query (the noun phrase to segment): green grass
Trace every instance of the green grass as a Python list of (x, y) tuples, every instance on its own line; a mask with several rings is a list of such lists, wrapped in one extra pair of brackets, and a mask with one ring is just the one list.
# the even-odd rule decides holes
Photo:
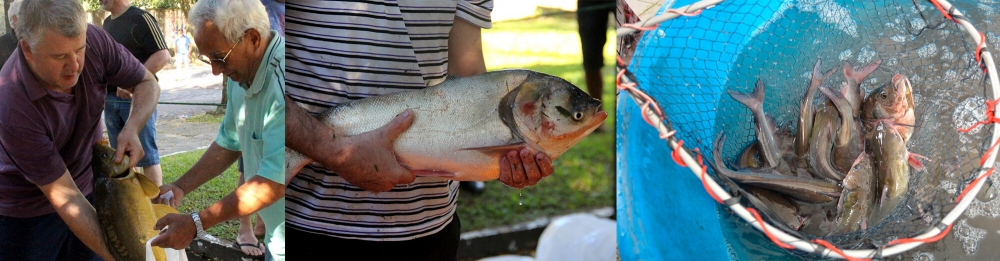
[[(564, 214), (614, 205), (614, 92), (613, 82), (614, 36), (609, 29), (605, 53), (603, 107), (609, 114), (605, 132), (592, 134), (576, 145), (554, 162), (555, 173), (539, 182), (536, 186), (519, 190), (508, 187), (498, 181), (486, 182), (486, 191), (480, 195), (462, 192), (458, 201), (458, 213), (461, 218), (463, 232), (524, 222), (537, 218)], [(492, 29), (483, 30), (484, 54), (489, 71), (512, 68), (529, 69), (561, 77), (585, 90), (581, 51), (574, 13), (508, 22), (495, 23)]]
[[(188, 213), (202, 210), (220, 200), (227, 195), (234, 191), (237, 186), (238, 172), (235, 164), (234, 164), (222, 174), (216, 178), (209, 181), (193, 191), (187, 192), (181, 205), (178, 210), (182, 213)], [(192, 151), (161, 158), (161, 165), (163, 172), (163, 179), (166, 184), (175, 181), (194, 165), (201, 156), (205, 153), (205, 149)], [(217, 225), (205, 230), (210, 234), (216, 237), (232, 241), (235, 240), (238, 224), (237, 220), (230, 220)]]
[(221, 124), (223, 116), (225, 112), (223, 110), (222, 113), (209, 112), (185, 118), (185, 122), (208, 123), (212, 123)]

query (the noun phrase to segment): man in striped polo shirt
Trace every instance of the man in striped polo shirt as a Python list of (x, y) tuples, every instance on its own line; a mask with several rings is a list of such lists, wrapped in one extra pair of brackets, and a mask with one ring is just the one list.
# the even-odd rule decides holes
[(284, 260), (284, 231), (285, 147), (284, 56), (284, 38), (276, 31), (270, 30), (266, 10), (259, 0), (200, 0), (191, 8), (188, 21), (194, 27), (194, 39), (203, 60), (210, 64), (214, 74), (224, 73), (228, 82), (227, 95), (226, 111), (218, 136), (194, 166), (177, 180), (160, 188), (161, 195), (169, 191), (175, 195), (170, 205), (178, 205), (185, 192), (191, 191), (223, 172), (242, 155), (244, 166), (244, 174), (248, 179), (233, 192), (204, 210), (189, 214), (169, 214), (156, 223), (155, 230), (169, 226), (151, 245), (179, 249), (187, 247), (194, 238), (203, 236), (205, 229), (220, 223), (257, 212), (265, 224), (265, 260)]
[[(290, 182), (286, 191), (288, 232), (289, 238), (362, 254), (370, 260), (455, 260), (461, 225), (455, 212), (459, 182), (432, 177), (418, 177), (399, 165), (392, 154), (391, 141), (410, 126), (414, 114), (408, 110), (386, 125), (376, 130), (351, 137), (334, 136), (333, 131), (311, 116), (339, 103), (402, 91), (426, 88), (443, 82), (448, 74), (467, 76), (485, 72), (480, 30), (491, 27), (492, 0), (463, 1), (382, 2), (344, 3), (330, 1), (308, 2), (287, 1), (286, 17), (288, 92), (287, 109), (287, 146), (317, 161), (302, 169)], [(512, 151), (500, 161), (502, 182), (518, 188), (535, 184), (543, 176), (552, 173), (551, 161), (543, 155), (525, 152)], [(330, 249), (302, 247), (292, 251), (297, 255), (328, 254)]]

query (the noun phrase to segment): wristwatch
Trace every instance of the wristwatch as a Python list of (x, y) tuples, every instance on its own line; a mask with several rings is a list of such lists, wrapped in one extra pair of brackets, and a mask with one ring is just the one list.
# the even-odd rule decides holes
[(204, 231), (202, 223), (199, 216), (197, 212), (193, 212), (192, 211), (191, 216), (196, 226), (197, 231), (195, 236), (196, 240), (198, 238), (202, 238), (205, 236), (206, 232)]

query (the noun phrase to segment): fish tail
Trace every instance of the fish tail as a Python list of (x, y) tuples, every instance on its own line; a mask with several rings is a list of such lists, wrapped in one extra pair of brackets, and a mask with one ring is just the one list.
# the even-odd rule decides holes
[(812, 77), (810, 85), (810, 89), (818, 87), (826, 78), (832, 75), (836, 68), (831, 69), (825, 72), (821, 72), (821, 59), (817, 59), (817, 61), (814, 66), (812, 73)]
[(752, 95), (742, 93), (732, 90), (727, 91), (731, 97), (755, 112), (758, 108), (762, 109), (763, 105), (763, 94), (764, 96), (763, 84), (760, 80), (757, 87), (756, 85)]
[(859, 83), (865, 79), (879, 67), (882, 61), (883, 60), (877, 60), (872, 63), (868, 65), (856, 69), (849, 63), (845, 62), (844, 67), (844, 73), (846, 78), (851, 79)]
[(756, 81), (755, 86), (753, 93), (755, 98), (758, 102), (763, 103), (763, 102), (765, 98), (765, 88), (763, 80), (759, 79)]

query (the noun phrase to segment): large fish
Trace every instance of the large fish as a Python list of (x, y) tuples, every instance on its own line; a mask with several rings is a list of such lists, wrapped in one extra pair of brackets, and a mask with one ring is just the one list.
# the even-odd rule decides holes
[(763, 105), (765, 97), (765, 89), (764, 82), (759, 78), (751, 95), (744, 94), (731, 90), (728, 91), (729, 95), (734, 99), (749, 108), (754, 116), (755, 130), (760, 148), (760, 156), (765, 164), (765, 166), (781, 170), (785, 170), (788, 168), (782, 160), (780, 146), (775, 136), (777, 132), (777, 128), (773, 118), (772, 118), (764, 112)]
[[(121, 163), (114, 163), (113, 158), (115, 151), (105, 140), (95, 144), (92, 165), (94, 176), (94, 204), (107, 247), (116, 260), (142, 260), (146, 258), (145, 246), (147, 241), (157, 235), (158, 231), (153, 229), (156, 221), (168, 213), (177, 213), (176, 209), (160, 204), (152, 204), (150, 200), (158, 195), (159, 189), (153, 181), (129, 168), (127, 154)], [(162, 248), (152, 247), (157, 260), (165, 260), (165, 254)]]
[[(543, 152), (553, 161), (602, 124), (608, 114), (600, 110), (601, 103), (570, 83), (560, 78), (528, 70), (501, 70), (468, 77), (449, 76), (446, 81), (429, 88), (368, 98), (334, 106), (317, 116), (325, 125), (332, 126), (338, 135), (353, 136), (379, 128), (408, 108), (413, 109), (414, 119), (409, 128), (396, 139), (393, 145), (400, 164), (413, 171), (425, 171), (437, 173), (431, 175), (449, 179), (466, 181), (477, 180), (481, 181), (497, 179), (499, 175), (499, 159), (511, 150), (528, 148), (536, 152)], [(286, 173), (295, 173), (313, 160), (293, 150), (286, 149)]]
[(874, 192), (878, 207), (871, 215), (870, 221), (874, 224), (879, 222), (888, 215), (901, 202), (909, 187), (910, 171), (908, 163), (908, 153), (901, 135), (888, 119), (875, 122), (875, 126), (866, 136), (866, 154), (871, 155), (872, 168), (875, 178)]
[(843, 233), (861, 229), (867, 229), (868, 219), (874, 204), (874, 176), (870, 159), (867, 155), (862, 155), (854, 163), (843, 182), (843, 193), (838, 204), (839, 215), (836, 221), (836, 228), (834, 232), (839, 233)]

